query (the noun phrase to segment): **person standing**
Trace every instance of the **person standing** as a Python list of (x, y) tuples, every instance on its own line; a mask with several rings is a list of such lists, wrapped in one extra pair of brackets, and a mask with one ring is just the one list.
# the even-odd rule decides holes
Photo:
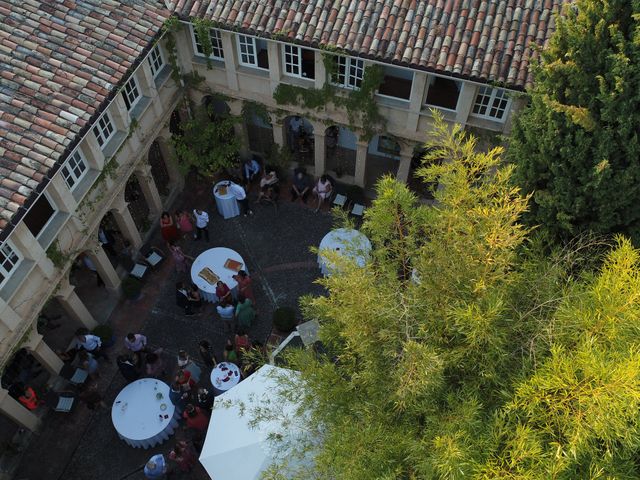
[(92, 354), (95, 358), (102, 357), (108, 362), (110, 361), (107, 355), (102, 351), (102, 341), (100, 337), (88, 333), (88, 330), (84, 328), (80, 328), (75, 332), (76, 342), (76, 349), (83, 349)]
[(228, 190), (236, 199), (238, 203), (241, 207), (243, 211), (244, 216), (253, 215), (253, 212), (250, 207), (248, 198), (244, 188), (242, 186), (232, 182), (228, 182)]
[(238, 302), (235, 311), (235, 316), (237, 320), (238, 327), (246, 330), (250, 328), (255, 318), (256, 314), (255, 310), (253, 308), (251, 300), (248, 298)]
[(250, 276), (243, 270), (239, 270), (237, 274), (231, 277), (238, 283), (238, 296), (240, 297), (249, 298), (255, 307), (255, 299), (254, 294), (252, 288), (252, 280)]
[(201, 340), (199, 343), (199, 352), (204, 364), (210, 369), (214, 369), (217, 364), (217, 360), (211, 348), (210, 342), (206, 340)]
[(208, 229), (209, 219), (208, 213), (200, 209), (194, 209), (193, 211), (194, 217), (196, 221), (196, 233), (194, 237), (196, 240), (200, 240), (203, 235), (207, 242), (209, 242), (209, 233)]
[(188, 290), (186, 288), (183, 282), (176, 282), (176, 302), (177, 306), (184, 309), (184, 315), (189, 316), (194, 315), (191, 302), (189, 300)]
[(194, 227), (193, 226), (190, 216), (186, 210), (182, 210), (177, 212), (176, 217), (177, 221), (177, 225), (181, 232), (183, 237), (190, 236), (193, 232)]
[(125, 347), (132, 352), (147, 352), (147, 338), (145, 335), (139, 334), (128, 333), (124, 340)]
[(161, 230), (161, 234), (166, 243), (173, 242), (179, 238), (179, 233), (175, 223), (171, 215), (167, 211), (163, 211), (161, 215), (160, 222)]
[(181, 247), (170, 241), (169, 248), (173, 258), (177, 272), (182, 273), (186, 272), (187, 266), (187, 260), (191, 260), (193, 263), (193, 257), (187, 255), (182, 251)]
[(225, 331), (231, 332), (233, 331), (235, 316), (235, 310), (233, 305), (223, 300), (216, 308), (217, 312), (219, 315), (225, 326)]

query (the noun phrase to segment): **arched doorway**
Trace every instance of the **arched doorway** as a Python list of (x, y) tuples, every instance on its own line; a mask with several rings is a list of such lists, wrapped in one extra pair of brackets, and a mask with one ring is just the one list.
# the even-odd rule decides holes
[(149, 217), (150, 213), (150, 209), (147, 203), (137, 178), (135, 175), (131, 175), (125, 186), (124, 193), (124, 198), (138, 231), (142, 234), (148, 231), (151, 226), (151, 222)]
[[(438, 187), (438, 182), (425, 182), (423, 179), (416, 176), (417, 170), (425, 164), (423, 158), (428, 149), (418, 146), (414, 150), (414, 152), (411, 160), (411, 164), (408, 181), (408, 185), (411, 190), (419, 196), (427, 200), (433, 200), (434, 197), (433, 193)], [(439, 165), (443, 159), (439, 159), (434, 162)]]
[(299, 116), (290, 116), (285, 119), (284, 123), (286, 134), (286, 142), (288, 147), (293, 154), (296, 162), (303, 165), (314, 165), (314, 132), (313, 125), (307, 120)]
[(245, 125), (247, 133), (249, 145), (249, 150), (253, 152), (258, 153), (264, 156), (268, 156), (272, 150), (274, 142), (273, 139), (273, 130), (271, 122), (268, 116), (258, 114), (254, 112), (250, 112), (245, 115)]
[(366, 164), (365, 187), (368, 189), (372, 189), (379, 178), (385, 174), (391, 174), (395, 176), (397, 172), (399, 164), (401, 147), (397, 140), (392, 136), (388, 135), (376, 135), (371, 140), (368, 147)]
[(170, 186), (171, 180), (165, 160), (163, 156), (161, 147), (158, 140), (154, 140), (150, 147), (148, 155), (148, 162), (151, 168), (151, 174), (160, 195), (165, 198), (170, 194)]
[(171, 134), (177, 136), (182, 135), (182, 129), (181, 125), (182, 121), (181, 114), (179, 108), (175, 108), (170, 117), (169, 125), (169, 129)]
[(225, 118), (229, 116), (231, 111), (229, 105), (224, 101), (211, 95), (207, 95), (202, 99), (202, 104), (207, 110), (211, 121), (215, 121), (221, 118)]
[(334, 125), (329, 127), (325, 131), (325, 143), (326, 169), (334, 172), (338, 178), (344, 175), (355, 176), (357, 137), (352, 131), (345, 127)]

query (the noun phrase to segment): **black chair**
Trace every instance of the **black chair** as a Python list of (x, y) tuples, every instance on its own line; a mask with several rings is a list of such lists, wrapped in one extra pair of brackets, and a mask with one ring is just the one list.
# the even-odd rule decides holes
[(55, 411), (60, 412), (69, 413), (72, 409), (76, 402), (75, 403), (76, 395), (70, 392), (59, 392), (49, 391), (45, 396), (45, 404)]

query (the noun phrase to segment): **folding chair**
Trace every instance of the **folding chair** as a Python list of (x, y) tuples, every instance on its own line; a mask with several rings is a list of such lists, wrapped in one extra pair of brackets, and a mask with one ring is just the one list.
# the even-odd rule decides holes
[(151, 247), (150, 249), (144, 257), (144, 261), (149, 264), (153, 269), (158, 265), (164, 260), (164, 256), (160, 253), (158, 249)]
[(80, 385), (84, 383), (88, 377), (88, 372), (81, 368), (74, 367), (66, 363), (62, 368), (59, 375), (63, 378), (71, 383), (76, 385)]
[(350, 213), (357, 216), (362, 217), (364, 212), (365, 207), (363, 205), (356, 203), (355, 203)]
[(144, 265), (140, 263), (135, 263), (135, 264), (130, 272), (130, 275), (141, 280), (143, 278), (147, 271), (150, 267), (146, 265)]
[(69, 413), (73, 407), (75, 400), (75, 394), (68, 392), (57, 392), (51, 391), (46, 395), (45, 399), (45, 403), (56, 412), (60, 412)]
[(347, 199), (346, 195), (336, 194), (334, 199), (332, 203), (332, 205), (337, 206), (341, 208), (344, 208), (346, 203), (347, 203)]

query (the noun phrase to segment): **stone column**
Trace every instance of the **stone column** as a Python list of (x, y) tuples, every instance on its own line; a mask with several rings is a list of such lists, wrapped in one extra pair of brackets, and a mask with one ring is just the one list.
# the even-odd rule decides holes
[(282, 148), (286, 147), (286, 143), (285, 126), (284, 122), (278, 120), (274, 114), (271, 119), (274, 143)]
[(360, 141), (357, 141), (356, 156), (355, 178), (354, 180), (356, 185), (363, 187), (365, 186), (365, 182), (366, 164), (367, 159), (368, 143), (364, 143)]
[(398, 181), (406, 183), (408, 182), (410, 173), (411, 163), (413, 156), (413, 150), (406, 146), (403, 145), (400, 154), (400, 161), (397, 172), (396, 177)]
[[(318, 176), (322, 175), (325, 171), (326, 167), (326, 157), (325, 138), (324, 129), (316, 127), (322, 127), (322, 125), (314, 125), (314, 155), (315, 153), (314, 163), (315, 175)], [(318, 133), (319, 130), (322, 133)]]
[(279, 43), (269, 41), (267, 47), (269, 66), (269, 74), (271, 93), (272, 95), (280, 83), (282, 75), (281, 54), (280, 50), (281, 46)]
[(478, 87), (472, 83), (462, 82), (462, 86), (457, 105), (455, 122), (462, 125), (465, 125), (472, 110), (475, 100)]
[(27, 429), (33, 432), (37, 430), (40, 424), (40, 419), (26, 408), (20, 404), (17, 400), (10, 396), (8, 390), (0, 387), (0, 413), (4, 415), (22, 427)]
[(140, 233), (137, 228), (126, 203), (123, 197), (123, 192), (115, 202), (111, 210), (118, 227), (123, 235), (131, 244), (133, 248), (137, 250), (141, 247), (143, 242)]
[(138, 181), (145, 199), (149, 206), (150, 214), (155, 218), (159, 216), (163, 210), (162, 201), (151, 172), (151, 166), (147, 163), (143, 163), (137, 167), (134, 173)]
[(19, 326), (22, 322), (22, 320), (14, 310), (0, 297), (0, 323), (6, 326), (9, 331), (15, 331)]
[(92, 246), (85, 252), (96, 267), (98, 273), (108, 289), (117, 290), (120, 286), (121, 281), (116, 271), (103, 248), (99, 243)]
[(61, 280), (61, 287), (55, 295), (57, 299), (65, 311), (70, 317), (90, 330), (98, 326), (98, 322), (96, 321), (75, 292), (74, 286), (70, 285), (68, 279)]
[(417, 129), (424, 98), (428, 77), (426, 73), (420, 72), (414, 72), (414, 75), (410, 97), (409, 110), (407, 116), (407, 133), (414, 133)]
[(235, 91), (239, 90), (237, 74), (237, 64), (233, 44), (234, 36), (229, 32), (220, 30), (221, 39), (224, 56), (224, 66), (226, 74), (228, 88)]
[(39, 334), (32, 330), (28, 341), (23, 345), (38, 361), (41, 365), (45, 367), (50, 374), (54, 375), (58, 375), (63, 366), (63, 362), (48, 345), (44, 342), (44, 338)]

